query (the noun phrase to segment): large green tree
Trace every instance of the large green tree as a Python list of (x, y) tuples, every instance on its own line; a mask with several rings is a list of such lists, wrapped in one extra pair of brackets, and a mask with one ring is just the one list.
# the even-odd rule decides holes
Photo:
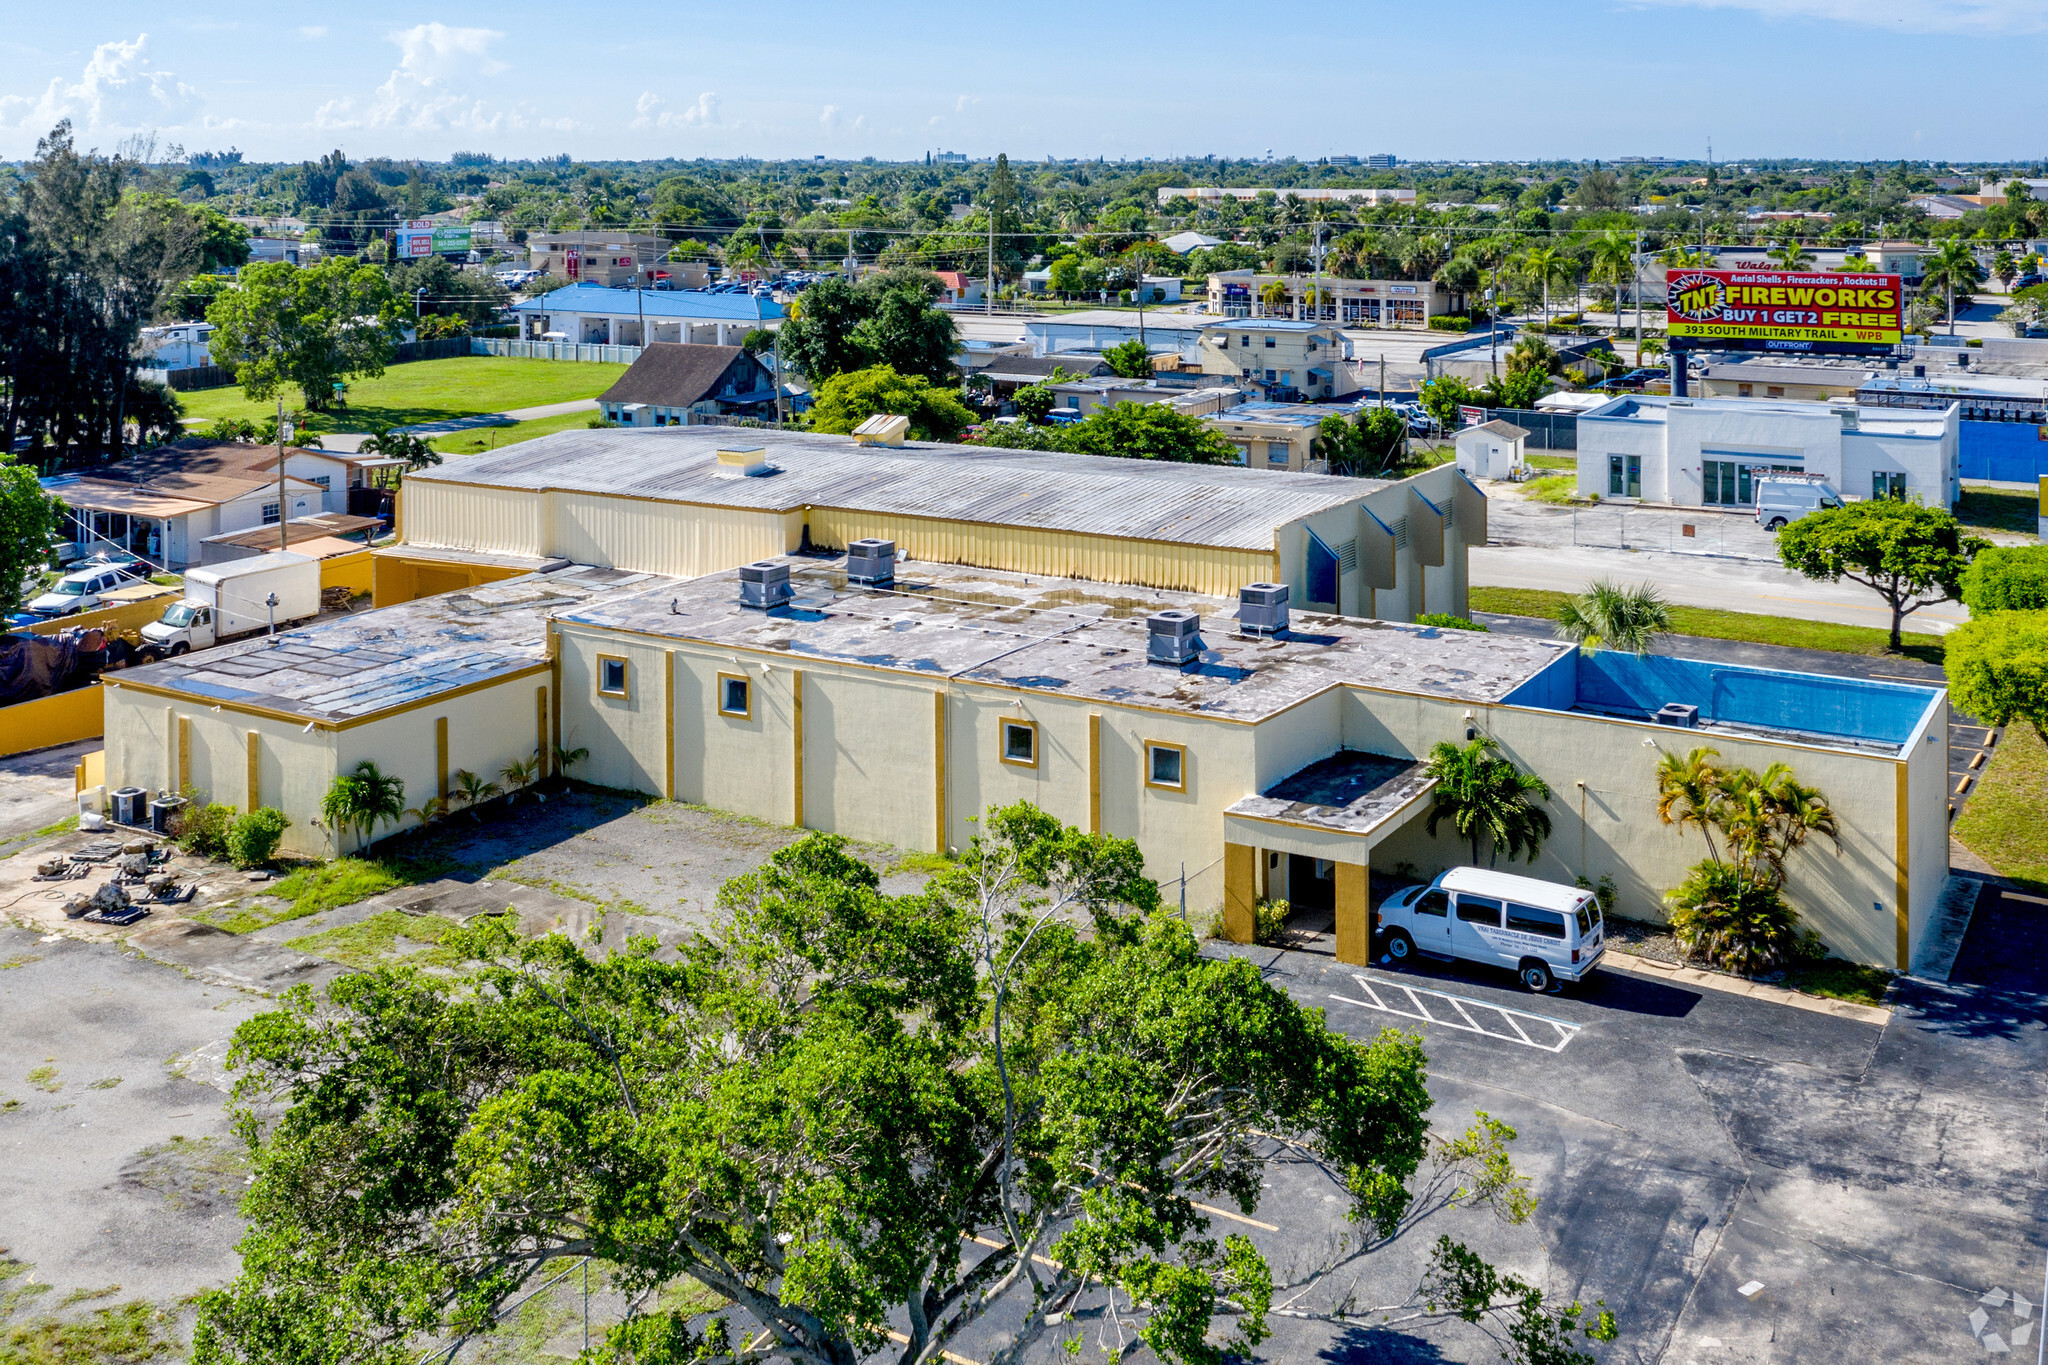
[(1983, 723), (2002, 726), (2023, 720), (2048, 741), (2048, 610), (1991, 611), (1969, 621), (1944, 637), (1944, 663), (1953, 706)]
[(60, 537), (70, 515), (63, 503), (44, 492), (34, 470), (7, 459), (0, 459), (0, 616), (20, 610), (30, 576), (43, 566), (53, 543)]
[(881, 272), (857, 283), (838, 278), (823, 280), (806, 290), (779, 334), (782, 361), (819, 384), (835, 375), (880, 364), (906, 375), (920, 375), (936, 383), (949, 383), (960, 376), (952, 358), (959, 344), (952, 316), (934, 304), (943, 286), (930, 271), (904, 268)]
[(332, 404), (336, 382), (346, 377), (379, 377), (391, 359), (407, 312), (383, 270), (344, 257), (302, 267), (285, 262), (259, 263), (242, 271), (235, 286), (217, 294), (206, 313), (214, 327), (213, 350), (217, 358), (232, 366), (247, 397), (257, 400), (271, 399), (285, 382), (299, 386), (307, 410), (322, 411)]
[(1892, 500), (1874, 500), (1814, 511), (1787, 525), (1778, 535), (1778, 556), (1787, 567), (1811, 579), (1831, 581), (1847, 578), (1877, 592), (1890, 609), (1889, 649), (1895, 653), (1902, 648), (1901, 629), (1906, 616), (1923, 607), (1960, 598), (1962, 577), (1973, 556), (1989, 542), (1965, 534), (1958, 520), (1946, 510)]
[(1066, 451), (1085, 454), (1197, 464), (1232, 464), (1241, 462), (1240, 450), (1206, 422), (1159, 404), (1125, 403), (1104, 406), (1081, 421), (1062, 426), (997, 425), (987, 428), (979, 439), (982, 444), (1018, 448)]
[[(1460, 1139), (1430, 1141), (1420, 1044), (1391, 1030), (1368, 1044), (1341, 1038), (1240, 958), (1206, 956), (1179, 918), (1163, 915), (1134, 843), (1075, 831), (1027, 805), (991, 812), (968, 849), (921, 894), (891, 897), (839, 837), (812, 834), (721, 890), (722, 927), (666, 957), (649, 940), (600, 959), (562, 935), (520, 942), (490, 920), (448, 940), (478, 965), (461, 981), (397, 967), (343, 977), (321, 999), (304, 989), (236, 1031), (239, 1124), (254, 1161), (240, 1278), (203, 1298), (193, 1347), (196, 1365), (401, 1365), (424, 1343), (479, 1332), (517, 1295), (589, 1255), (606, 1261), (633, 1305), (591, 1358), (621, 1365), (852, 1365), (891, 1350), (903, 1365), (936, 1365), (967, 1330), (995, 1328), (1001, 1365), (1112, 1320), (1172, 1365), (1213, 1365), (1264, 1340), (1276, 1277), (1251, 1237), (1211, 1235), (1208, 1204), (1256, 1210), (1271, 1158), (1317, 1173), (1360, 1229), (1337, 1259), (1352, 1279), (1363, 1256), (1447, 1204), (1478, 1204), (1519, 1222), (1531, 1203), (1503, 1148), (1512, 1131), (1485, 1116)], [(1288, 1287), (1293, 1311), (1368, 1333), (1388, 1321), (1455, 1317), (1496, 1326), (1511, 1360), (1591, 1363), (1579, 1346), (1614, 1336), (1606, 1313), (1545, 1305), (1542, 1293), (1442, 1237), (1414, 1294), (1379, 1308), (1316, 1284)], [(687, 1275), (733, 1305), (738, 1321), (668, 1308), (652, 1291)]]
[(880, 414), (902, 415), (910, 421), (909, 436), (916, 440), (953, 441), (974, 420), (974, 414), (955, 392), (935, 386), (922, 376), (903, 375), (883, 364), (833, 376), (818, 387), (810, 418), (810, 429), (828, 433), (850, 433), (867, 418)]

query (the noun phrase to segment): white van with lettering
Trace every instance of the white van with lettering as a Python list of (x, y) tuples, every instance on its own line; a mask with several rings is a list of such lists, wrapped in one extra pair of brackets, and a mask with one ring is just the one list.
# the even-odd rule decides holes
[(1498, 965), (1511, 969), (1532, 992), (1547, 993), (1560, 981), (1583, 982), (1604, 954), (1604, 925), (1596, 896), (1590, 891), (1487, 869), (1461, 867), (1447, 871), (1430, 884), (1407, 888), (1389, 897), (1374, 915), (1383, 961), (1403, 965), (1419, 954)]

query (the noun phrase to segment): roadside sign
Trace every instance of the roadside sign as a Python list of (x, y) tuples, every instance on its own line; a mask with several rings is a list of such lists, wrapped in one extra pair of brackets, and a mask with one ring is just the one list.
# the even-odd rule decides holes
[(1486, 410), (1480, 407), (1466, 406), (1459, 406), (1460, 426), (1477, 426), (1486, 421)]

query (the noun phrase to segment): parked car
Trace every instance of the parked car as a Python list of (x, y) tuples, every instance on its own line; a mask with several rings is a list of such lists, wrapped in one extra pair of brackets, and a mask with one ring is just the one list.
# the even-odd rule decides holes
[(1639, 368), (1622, 375), (1608, 378), (1594, 387), (1599, 390), (1612, 392), (1627, 391), (1640, 391), (1649, 383), (1668, 379), (1668, 373), (1662, 369)]
[(1473, 867), (1458, 867), (1442, 874), (1429, 884), (1409, 887), (1388, 897), (1373, 917), (1383, 960), (1402, 965), (1421, 955), (1507, 967), (1532, 992), (1548, 993), (1560, 982), (1583, 982), (1604, 956), (1604, 925), (1598, 901), (1592, 892), (1523, 876)]
[(94, 609), (100, 605), (104, 594), (138, 581), (140, 576), (112, 566), (94, 566), (67, 574), (47, 591), (27, 604), (27, 610), (41, 620), (50, 620)]
[(1766, 476), (1756, 480), (1754, 487), (1755, 521), (1767, 530), (1776, 531), (1810, 513), (1825, 508), (1837, 508), (1843, 505), (1842, 495), (1824, 480)]

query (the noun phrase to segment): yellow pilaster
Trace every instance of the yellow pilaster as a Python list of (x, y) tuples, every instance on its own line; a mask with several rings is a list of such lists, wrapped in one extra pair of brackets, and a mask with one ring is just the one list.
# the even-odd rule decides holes
[(1224, 859), (1224, 904), (1223, 937), (1231, 942), (1250, 943), (1255, 939), (1256, 873), (1258, 850), (1252, 846), (1226, 843)]
[(260, 805), (261, 738), (259, 731), (251, 730), (246, 734), (246, 810), (253, 813)]
[(445, 802), (449, 799), (451, 790), (450, 781), (448, 719), (444, 716), (436, 719), (435, 728), (437, 791), (439, 798)]
[(792, 823), (798, 827), (804, 826), (804, 752), (805, 748), (804, 719), (804, 674), (800, 669), (792, 673), (793, 723), (793, 798), (794, 810)]
[(1338, 961), (1353, 965), (1368, 965), (1370, 958), (1369, 868), (1365, 865), (1338, 862), (1335, 866), (1334, 894), (1335, 902), (1335, 954)]

